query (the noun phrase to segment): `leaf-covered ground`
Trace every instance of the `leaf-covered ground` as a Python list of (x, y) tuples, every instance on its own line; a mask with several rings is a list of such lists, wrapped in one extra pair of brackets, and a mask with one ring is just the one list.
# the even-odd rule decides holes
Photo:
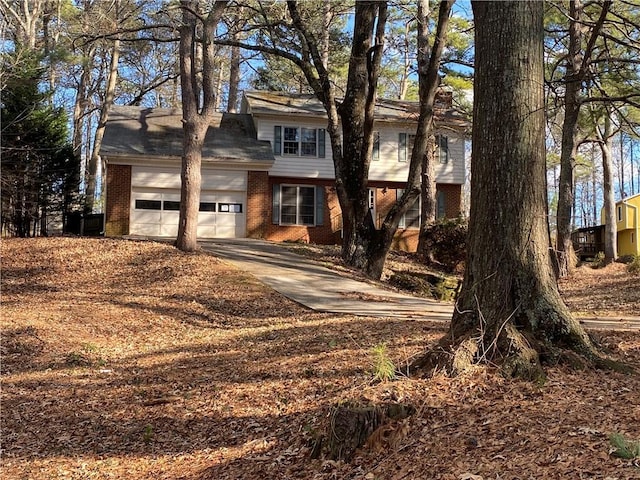
[[(2, 240), (2, 341), (1, 408), (2, 461), (0, 478), (15, 479), (566, 479), (640, 479), (638, 463), (611, 455), (608, 435), (619, 432), (629, 439), (640, 439), (640, 376), (550, 368), (548, 381), (543, 386), (502, 380), (485, 372), (453, 379), (441, 377), (374, 382), (372, 347), (386, 343), (389, 358), (400, 368), (443, 333), (442, 326), (421, 321), (342, 316), (309, 312), (207, 253), (183, 254), (165, 244), (119, 240), (56, 238)], [(410, 403), (419, 411), (401, 423), (386, 425), (393, 441), (375, 442), (360, 450), (350, 464), (309, 458), (314, 437), (325, 430), (330, 406), (351, 400), (378, 405), (390, 400)], [(640, 333), (599, 332), (600, 339), (614, 357), (640, 368)], [(598, 288), (606, 289), (607, 275), (600, 277), (587, 298), (593, 299)], [(585, 307), (577, 292), (568, 294), (567, 301)]]

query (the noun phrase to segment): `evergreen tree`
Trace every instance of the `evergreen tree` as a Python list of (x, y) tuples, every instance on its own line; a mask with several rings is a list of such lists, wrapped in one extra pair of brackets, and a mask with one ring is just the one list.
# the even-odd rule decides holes
[(79, 182), (79, 162), (68, 142), (67, 119), (64, 109), (52, 107), (49, 102), (50, 92), (42, 91), (41, 86), (45, 79), (46, 70), (42, 66), (40, 56), (32, 50), (24, 49), (5, 55), (2, 61), (3, 72), (1, 121), (2, 125), (1, 154), (2, 177), (2, 202), (1, 211), (3, 232), (23, 237), (48, 234), (47, 217), (55, 213), (65, 215), (73, 206)]

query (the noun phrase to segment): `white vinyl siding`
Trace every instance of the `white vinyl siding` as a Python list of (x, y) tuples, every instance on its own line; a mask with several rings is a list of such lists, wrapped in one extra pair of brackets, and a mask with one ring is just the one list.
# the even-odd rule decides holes
[[(378, 124), (380, 138), (379, 155), (380, 161), (371, 162), (369, 180), (374, 181), (385, 181), (406, 182), (410, 157), (407, 155), (407, 161), (403, 161), (399, 150), (400, 133), (406, 133), (407, 144), (409, 141), (410, 130), (390, 126), (385, 128)], [(464, 184), (465, 178), (465, 143), (464, 138), (451, 132), (447, 132), (448, 160), (446, 164), (435, 161), (436, 182), (446, 184)]]
[[(376, 124), (379, 141), (374, 150), (374, 160), (370, 165), (369, 181), (382, 181), (407, 182), (409, 161), (399, 161), (398, 146), (400, 133), (413, 135), (411, 128), (384, 123)], [(325, 131), (325, 143), (326, 153), (325, 157), (312, 157), (300, 155), (285, 155), (276, 153), (274, 165), (269, 171), (270, 176), (331, 179), (335, 178), (329, 134)], [(448, 151), (448, 162), (445, 164), (438, 161), (435, 166), (436, 178), (437, 183), (464, 184), (465, 178), (465, 143), (464, 138), (452, 132), (446, 132)], [(282, 118), (274, 117), (255, 117), (258, 139), (276, 143), (274, 126), (298, 126), (306, 128), (321, 129), (326, 128), (326, 121), (307, 117)], [(281, 136), (285, 135), (281, 128)]]
[[(271, 119), (255, 118), (258, 139), (271, 142), (274, 147), (275, 162), (269, 171), (269, 176), (334, 179), (334, 170), (329, 137), (325, 130), (326, 126), (326, 120), (322, 121), (311, 119), (293, 119), (275, 118)], [(317, 148), (316, 156), (305, 156), (300, 149), (298, 154), (278, 154), (275, 145), (283, 145), (284, 127), (296, 127), (296, 122), (298, 127), (307, 129), (314, 129), (316, 133)], [(320, 136), (324, 136), (324, 147), (321, 141)], [(278, 131), (280, 131), (281, 139), (277, 140)], [(310, 145), (302, 147), (311, 149)]]

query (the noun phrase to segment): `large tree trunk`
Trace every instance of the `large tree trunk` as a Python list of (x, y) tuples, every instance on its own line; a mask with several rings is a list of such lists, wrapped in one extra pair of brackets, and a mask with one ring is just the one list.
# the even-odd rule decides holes
[(474, 118), (472, 140), (471, 206), (468, 242), (468, 257), (462, 289), (449, 331), (438, 348), (415, 363), (414, 368), (439, 367), (456, 374), (478, 363), (498, 365), (506, 375), (535, 379), (542, 375), (541, 358), (552, 359), (560, 345), (590, 357), (595, 357), (595, 350), (583, 328), (573, 318), (560, 297), (552, 265), (546, 217), (544, 86), (543, 75), (543, 3), (534, 1), (516, 2), (472, 2), (475, 22), (475, 49)]
[[(198, 248), (197, 233), (201, 183), (201, 170), (202, 150), (206, 134), (215, 112), (215, 52), (213, 40), (216, 27), (227, 5), (227, 1), (215, 1), (209, 12), (204, 18), (198, 14), (200, 3), (196, 0), (181, 0), (183, 23), (180, 29), (180, 43), (179, 47), (183, 121), (183, 150), (181, 174), (181, 197), (176, 247), (183, 251), (193, 251)], [(201, 72), (197, 67), (199, 63), (198, 52), (202, 54)]]
[(334, 164), (336, 176), (336, 188), (343, 218), (342, 258), (350, 265), (365, 269), (368, 261), (367, 251), (373, 230), (373, 223), (369, 220), (368, 197), (368, 176), (373, 144), (373, 126), (378, 74), (382, 53), (387, 12), (387, 2), (375, 2), (364, 1), (356, 3), (352, 46), (345, 97), (338, 109), (342, 127), (342, 156), (334, 157)]

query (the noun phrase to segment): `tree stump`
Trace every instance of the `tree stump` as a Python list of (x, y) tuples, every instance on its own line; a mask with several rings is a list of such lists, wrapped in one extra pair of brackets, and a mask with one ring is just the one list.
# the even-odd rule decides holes
[(415, 408), (410, 405), (394, 403), (378, 406), (365, 406), (354, 404), (344, 404), (333, 407), (330, 415), (326, 433), (328, 453), (327, 457), (332, 460), (350, 461), (357, 449), (365, 445), (370, 437), (382, 427), (391, 422), (402, 420), (415, 413)]

